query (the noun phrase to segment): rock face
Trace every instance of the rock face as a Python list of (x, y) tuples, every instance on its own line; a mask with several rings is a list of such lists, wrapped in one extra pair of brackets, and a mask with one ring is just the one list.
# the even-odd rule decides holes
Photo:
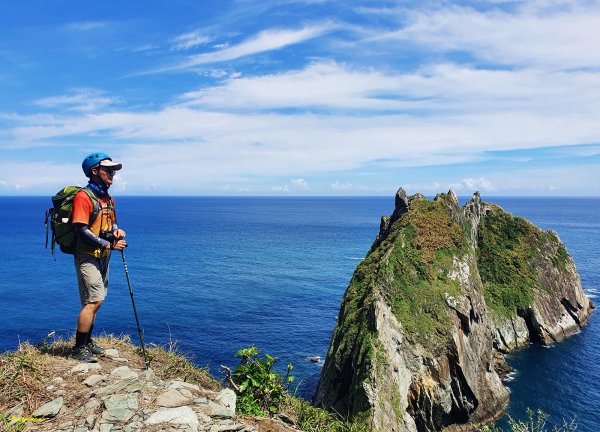
[(315, 395), (315, 403), (352, 418), (367, 431), (431, 431), (474, 428), (500, 414), (508, 400), (508, 393), (496, 372), (498, 351), (507, 352), (530, 342), (547, 343), (560, 340), (578, 330), (587, 320), (593, 306), (584, 294), (572, 260), (554, 232), (541, 230), (521, 218), (512, 216), (495, 205), (482, 203), (478, 192), (461, 208), (455, 193), (440, 194), (432, 201), (419, 194), (409, 197), (401, 188), (396, 195), (394, 211), (390, 217), (383, 217), (379, 234), (367, 256), (356, 269), (343, 300), (336, 327)]
[[(52, 384), (46, 388), (51, 400), (29, 414), (25, 409), (24, 402), (7, 410), (7, 418), (13, 423), (6, 423), (11, 430), (66, 432), (132, 432), (136, 431), (155, 432), (176, 432), (184, 430), (190, 432), (234, 432), (297, 431), (275, 419), (269, 419), (269, 427), (264, 427), (262, 419), (247, 419), (236, 416), (236, 395), (230, 388), (212, 390), (177, 379), (164, 380), (158, 377), (153, 370), (126, 366), (117, 366), (123, 359), (114, 348), (114, 355), (101, 358), (98, 363), (75, 364), (70, 370), (68, 364), (75, 361), (70, 359), (53, 363), (53, 367), (45, 371), (62, 374), (51, 379)], [(20, 421), (27, 422), (25, 429), (12, 425)]]

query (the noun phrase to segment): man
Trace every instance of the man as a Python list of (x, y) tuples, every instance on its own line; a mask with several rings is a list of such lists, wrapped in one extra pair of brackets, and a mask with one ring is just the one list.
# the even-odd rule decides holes
[(73, 201), (72, 220), (77, 239), (76, 251), (74, 257), (82, 308), (78, 316), (76, 338), (72, 356), (82, 362), (96, 362), (94, 355), (103, 355), (104, 349), (93, 342), (91, 336), (97, 312), (106, 296), (108, 287), (109, 265), (111, 250), (123, 250), (127, 245), (124, 239), (126, 233), (118, 227), (114, 207), (114, 201), (108, 190), (112, 184), (115, 172), (122, 168), (122, 164), (113, 162), (111, 158), (103, 153), (92, 153), (85, 158), (82, 164), (83, 171), (89, 179), (88, 185), (77, 193)]

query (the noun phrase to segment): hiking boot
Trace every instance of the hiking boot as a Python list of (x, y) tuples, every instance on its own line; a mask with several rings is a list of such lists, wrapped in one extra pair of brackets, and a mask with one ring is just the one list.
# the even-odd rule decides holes
[(97, 362), (89, 348), (87, 346), (83, 346), (79, 347), (77, 346), (73, 348), (73, 350), (72, 357), (81, 362), (93, 363)]
[(90, 340), (87, 345), (86, 345), (90, 352), (95, 355), (104, 355), (105, 351), (101, 346), (97, 345), (94, 341), (90, 339)]

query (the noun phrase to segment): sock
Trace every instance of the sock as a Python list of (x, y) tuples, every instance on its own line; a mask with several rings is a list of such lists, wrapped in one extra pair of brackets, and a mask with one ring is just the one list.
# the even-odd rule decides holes
[(88, 337), (87, 335), (86, 345), (90, 343), (91, 343), (91, 336), (94, 325), (92, 324), (90, 327), (89, 332), (87, 333)]
[(81, 332), (77, 331), (76, 334), (75, 347), (82, 347), (86, 345), (89, 334), (88, 332)]

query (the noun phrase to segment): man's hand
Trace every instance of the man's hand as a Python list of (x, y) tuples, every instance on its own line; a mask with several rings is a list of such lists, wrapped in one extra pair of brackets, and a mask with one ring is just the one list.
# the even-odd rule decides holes
[(121, 229), (118, 229), (113, 232), (114, 237), (118, 240), (123, 239), (126, 235), (125, 231)]
[(124, 250), (127, 246), (127, 245), (126, 241), (121, 239), (122, 240), (116, 240), (112, 247), (115, 250), (120, 251)]

